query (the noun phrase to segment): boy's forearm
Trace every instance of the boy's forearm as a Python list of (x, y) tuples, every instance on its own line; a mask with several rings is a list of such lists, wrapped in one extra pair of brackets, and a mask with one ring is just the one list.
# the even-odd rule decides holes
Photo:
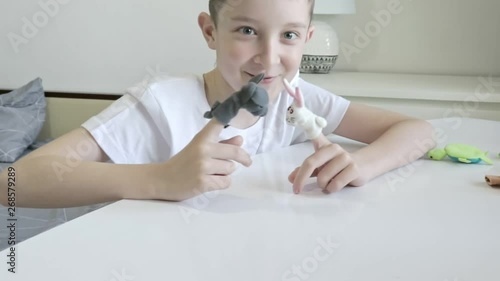
[(400, 122), (392, 127), (383, 134), (375, 141), (367, 146), (353, 153), (353, 156), (361, 166), (363, 171), (368, 181), (384, 173), (407, 164), (421, 157), (429, 150), (435, 147), (434, 132), (432, 125), (425, 121), (421, 120), (410, 120)]
[[(150, 175), (153, 165), (124, 165), (94, 162), (67, 163), (65, 158), (57, 156), (41, 156), (33, 158), (20, 160), (12, 165), (16, 172), (15, 200), (18, 207), (51, 208), (73, 207), (114, 201), (126, 198), (135, 199), (150, 199), (151, 187), (150, 181), (154, 179)], [(7, 185), (7, 174), (4, 170), (0, 177), (0, 189), (2, 193), (0, 197), (0, 203), (6, 205)]]

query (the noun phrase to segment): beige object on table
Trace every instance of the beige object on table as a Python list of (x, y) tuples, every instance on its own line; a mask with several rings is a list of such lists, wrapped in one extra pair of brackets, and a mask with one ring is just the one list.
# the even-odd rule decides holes
[(485, 180), (490, 186), (495, 187), (500, 187), (500, 176), (488, 175), (486, 175), (485, 178)]

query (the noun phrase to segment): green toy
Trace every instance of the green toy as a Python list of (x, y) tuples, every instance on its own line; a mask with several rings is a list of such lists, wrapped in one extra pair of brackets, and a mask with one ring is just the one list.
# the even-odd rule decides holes
[(446, 156), (456, 162), (471, 164), (475, 164), (483, 161), (488, 164), (493, 164), (491, 160), (487, 156), (488, 152), (484, 152), (476, 147), (470, 145), (460, 144), (448, 144), (444, 149), (438, 148), (430, 150), (427, 155), (430, 159), (437, 160), (442, 160)]

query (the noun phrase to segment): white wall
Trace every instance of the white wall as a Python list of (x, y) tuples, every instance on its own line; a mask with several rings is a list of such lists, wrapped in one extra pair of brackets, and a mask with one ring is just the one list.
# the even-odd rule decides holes
[[(159, 68), (162, 72), (174, 73), (206, 71), (212, 67), (215, 59), (212, 53), (206, 46), (197, 25), (197, 17), (200, 11), (208, 9), (208, 1), (191, 0), (181, 1), (144, 0), (56, 0), (26, 0), (22, 1), (0, 1), (0, 88), (15, 88), (38, 76), (43, 77), (45, 90), (64, 91), (110, 93), (122, 93), (124, 89), (154, 72)], [(59, 11), (50, 16), (47, 24), (34, 33), (33, 38), (28, 38), (28, 43), (19, 45), (17, 54), (8, 37), (11, 32), (23, 36), (22, 29), (25, 25), (23, 17), (34, 23), (33, 16), (46, 13), (39, 3), (67, 3), (58, 5)]]
[[(500, 76), (500, 1), (496, 0), (372, 0), (356, 0), (357, 11), (355, 15), (320, 16), (319, 19), (325, 20), (335, 27), (341, 41), (354, 47), (359, 46), (359, 53), (352, 54), (349, 60), (344, 51), (339, 58), (337, 68), (344, 70), (370, 72), (389, 72), (427, 74)], [(387, 21), (377, 20), (373, 14), (384, 14), (380, 11), (388, 11), (389, 3), (399, 3), (398, 8), (399, 13), (391, 14), (391, 18)], [(366, 34), (365, 28), (369, 28), (372, 32), (367, 44), (355, 44), (355, 37), (362, 33), (356, 31), (356, 26)], [(376, 21), (384, 24), (377, 24), (381, 29), (376, 29)]]
[[(25, 0), (21, 1), (0, 1), (0, 88), (15, 88), (38, 76), (43, 77), (45, 89), (49, 91), (63, 91), (109, 93), (122, 93), (124, 89), (156, 71), (175, 73), (207, 71), (214, 65), (214, 53), (206, 47), (196, 23), (197, 14), (207, 8), (208, 0), (167, 1), (157, 0), (56, 0)], [(402, 12), (392, 16), (390, 23), (375, 36), (366, 47), (360, 48), (359, 54), (353, 54), (349, 63), (346, 56), (341, 56), (336, 69), (342, 70), (463, 75), (487, 75), (500, 76), (500, 0), (417, 0), (400, 0)], [(354, 46), (355, 26), (362, 29), (374, 19), (370, 12), (377, 12), (387, 8), (389, 0), (357, 0), (357, 14), (352, 16), (328, 16), (322, 17), (335, 26), (342, 40)], [(47, 16), (48, 21), (43, 24), (43, 16), (48, 14), (39, 3), (62, 3), (50, 8), (57, 11)], [(27, 25), (23, 18), (33, 24), (38, 18), (40, 28), (35, 32), (28, 30), (27, 36), (22, 34)], [(28, 42), (19, 44), (16, 49), (9, 38), (13, 33), (23, 37)]]

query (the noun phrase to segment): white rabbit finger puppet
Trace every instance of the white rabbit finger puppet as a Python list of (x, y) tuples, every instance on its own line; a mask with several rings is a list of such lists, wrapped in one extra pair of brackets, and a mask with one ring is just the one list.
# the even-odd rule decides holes
[(289, 125), (295, 126), (303, 129), (306, 133), (309, 139), (323, 142), (326, 138), (322, 133), (322, 129), (326, 127), (327, 123), (325, 119), (312, 113), (310, 110), (305, 107), (304, 99), (301, 91), (299, 87), (294, 90), (287, 80), (283, 79), (284, 86), (289, 95), (294, 98), (293, 103), (289, 106), (287, 111), (286, 120)]

